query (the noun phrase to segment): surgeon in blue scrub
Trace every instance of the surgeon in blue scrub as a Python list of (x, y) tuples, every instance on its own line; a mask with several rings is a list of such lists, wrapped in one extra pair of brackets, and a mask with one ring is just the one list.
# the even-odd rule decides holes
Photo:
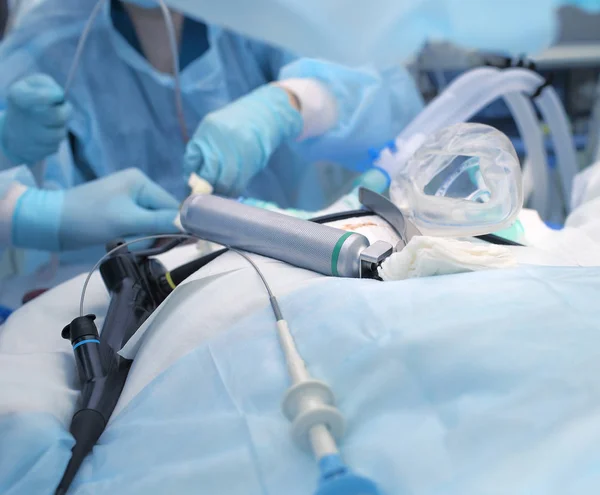
[[(172, 13), (179, 46), (185, 127), (191, 137), (188, 143), (183, 137), (174, 102), (173, 64), (161, 13), (147, 1), (108, 1), (93, 27), (68, 96), (63, 89), (81, 32), (97, 0), (45, 0), (35, 7), (8, 36), (0, 47), (0, 163), (3, 171), (0, 176), (0, 205), (6, 218), (3, 239), (19, 246), (55, 250), (73, 249), (103, 242), (116, 235), (163, 232), (171, 229), (163, 219), (151, 225), (140, 218), (169, 210), (188, 193), (185, 178), (195, 171), (214, 185), (216, 192), (234, 197), (241, 194), (275, 202), (281, 206), (314, 209), (324, 206), (330, 199), (315, 175), (316, 162), (333, 162), (356, 171), (368, 165), (367, 148), (380, 145), (397, 135), (421, 108), (421, 99), (409, 74), (400, 66), (381, 73), (368, 69), (351, 69), (321, 61), (299, 58), (253, 40)], [(102, 210), (107, 219), (102, 228), (93, 222), (101, 202), (121, 181), (116, 179), (106, 188), (107, 177), (132, 167), (141, 172), (135, 178), (148, 194), (142, 199), (123, 186), (114, 192), (139, 213), (140, 223), (123, 222), (118, 208)], [(18, 235), (20, 219), (36, 217), (39, 224), (53, 225), (53, 236), (37, 236), (35, 230)], [(34, 183), (17, 178), (27, 171), (13, 168), (24, 163), (39, 185), (51, 192), (25, 187)], [(75, 209), (79, 217), (77, 223), (69, 220)], [(76, 228), (79, 236), (67, 231)], [(74, 193), (85, 186), (85, 193)]]

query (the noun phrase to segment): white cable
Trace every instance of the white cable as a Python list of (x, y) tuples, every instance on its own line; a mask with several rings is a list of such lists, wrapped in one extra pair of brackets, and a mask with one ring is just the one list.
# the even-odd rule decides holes
[(329, 455), (334, 455), (339, 453), (335, 440), (325, 425), (318, 425), (311, 428), (309, 432), (310, 440), (312, 448), (315, 458), (319, 459)]
[(548, 161), (543, 136), (536, 113), (530, 100), (519, 93), (511, 93), (504, 96), (505, 101), (511, 112), (524, 143), (528, 163), (530, 167), (534, 185), (531, 198), (531, 207), (539, 212), (542, 219), (546, 219), (549, 213), (550, 197), (550, 185)]
[(180, 74), (179, 53), (176, 33), (170, 11), (164, 0), (158, 0), (164, 19), (169, 41), (173, 62), (173, 71), (175, 94), (175, 103), (178, 121), (183, 140), (186, 145), (189, 140), (183, 107)]
[(65, 96), (68, 95), (71, 86), (75, 76), (76, 71), (79, 65), (82, 54), (93, 24), (105, 3), (106, 3), (106, 0), (98, 0), (87, 21), (78, 43), (75, 54), (68, 73), (64, 88)]
[(277, 321), (277, 330), (280, 347), (284, 355), (287, 369), (291, 379), (292, 385), (286, 392), (282, 405), (283, 412), (292, 424), (292, 436), (298, 445), (313, 452), (316, 459), (320, 459), (324, 456), (338, 453), (336, 441), (343, 437), (344, 425), (343, 416), (335, 406), (335, 397), (330, 387), (325, 383), (312, 378), (297, 348), (287, 322), (284, 318), (278, 303), (266, 279), (259, 268), (250, 257), (241, 251), (233, 248), (228, 248), (241, 256), (249, 262), (259, 276), (269, 296), (274, 315)]
[[(156, 0), (161, 10), (165, 24), (171, 52), (173, 67), (175, 105), (177, 117), (182, 137), (185, 143), (189, 142), (189, 137), (183, 109), (182, 94), (180, 76), (179, 53), (176, 34), (171, 14), (164, 0)], [(76, 52), (66, 79), (65, 88), (65, 97), (68, 95), (83, 53), (83, 51), (95, 20), (106, 2), (106, 0), (98, 0), (89, 17), (77, 45)]]

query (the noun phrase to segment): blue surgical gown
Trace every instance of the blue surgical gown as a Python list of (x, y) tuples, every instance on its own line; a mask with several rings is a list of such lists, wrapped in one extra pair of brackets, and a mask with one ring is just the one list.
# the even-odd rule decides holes
[[(367, 69), (353, 70), (321, 61), (297, 59), (292, 55), (210, 25), (207, 30), (208, 48), (201, 56), (185, 66), (180, 74), (187, 131), (192, 132), (207, 113), (220, 108), (261, 86), (278, 79), (309, 77), (322, 81), (336, 98), (340, 117), (335, 127), (321, 137), (280, 147), (273, 156), (266, 170), (251, 183), (247, 195), (276, 202), (282, 206), (316, 209), (328, 202), (318, 182), (300, 188), (313, 164), (321, 160), (342, 164), (357, 169), (368, 161), (368, 147), (380, 145), (396, 136), (421, 108), (420, 96), (409, 74), (400, 66), (382, 73)], [(180, 199), (188, 192), (182, 176), (182, 159), (185, 148), (176, 117), (174, 102), (174, 82), (171, 75), (159, 72), (115, 29), (108, 4), (94, 24), (68, 97), (75, 110), (69, 129), (71, 134), (69, 153), (50, 157), (46, 162), (44, 181), (66, 187), (133, 166), (139, 168)], [(31, 11), (0, 48), (0, 110), (7, 88), (15, 81), (34, 72), (49, 73), (61, 86), (65, 83), (81, 32), (96, 0), (45, 0)]]

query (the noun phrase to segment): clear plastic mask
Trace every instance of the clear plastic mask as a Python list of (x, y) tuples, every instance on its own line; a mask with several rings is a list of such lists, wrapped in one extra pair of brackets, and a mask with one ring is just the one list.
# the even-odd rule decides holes
[(523, 199), (521, 170), (518, 158), (510, 141), (503, 133), (487, 125), (461, 123), (443, 129), (428, 137), (402, 170), (394, 177), (390, 190), (391, 199), (415, 224), (423, 234), (460, 237), (485, 234), (507, 228), (513, 223), (522, 207)]

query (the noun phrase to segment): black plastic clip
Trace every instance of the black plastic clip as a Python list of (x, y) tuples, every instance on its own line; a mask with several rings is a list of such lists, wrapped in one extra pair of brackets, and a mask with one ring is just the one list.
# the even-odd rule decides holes
[[(509, 57), (497, 57), (495, 62), (491, 60), (486, 60), (484, 64), (486, 66), (499, 67), (497, 68), (505, 69), (513, 67), (520, 68), (524, 68), (539, 73), (536, 64), (533, 60), (528, 59), (525, 55), (521, 55), (516, 60)], [(530, 98), (534, 99), (541, 95), (541, 94), (545, 88), (552, 85), (554, 78), (554, 74), (551, 73), (544, 77), (544, 81), (530, 96)]]
[(527, 59), (526, 55), (521, 55), (518, 59), (514, 66), (515, 67), (520, 68), (524, 68), (537, 72), (537, 67), (534, 61), (532, 60)]
[(554, 78), (554, 73), (550, 73), (549, 75), (545, 77), (544, 82), (538, 87), (534, 93), (530, 95), (530, 98), (534, 99), (538, 97), (546, 87), (551, 86), (553, 82)]

